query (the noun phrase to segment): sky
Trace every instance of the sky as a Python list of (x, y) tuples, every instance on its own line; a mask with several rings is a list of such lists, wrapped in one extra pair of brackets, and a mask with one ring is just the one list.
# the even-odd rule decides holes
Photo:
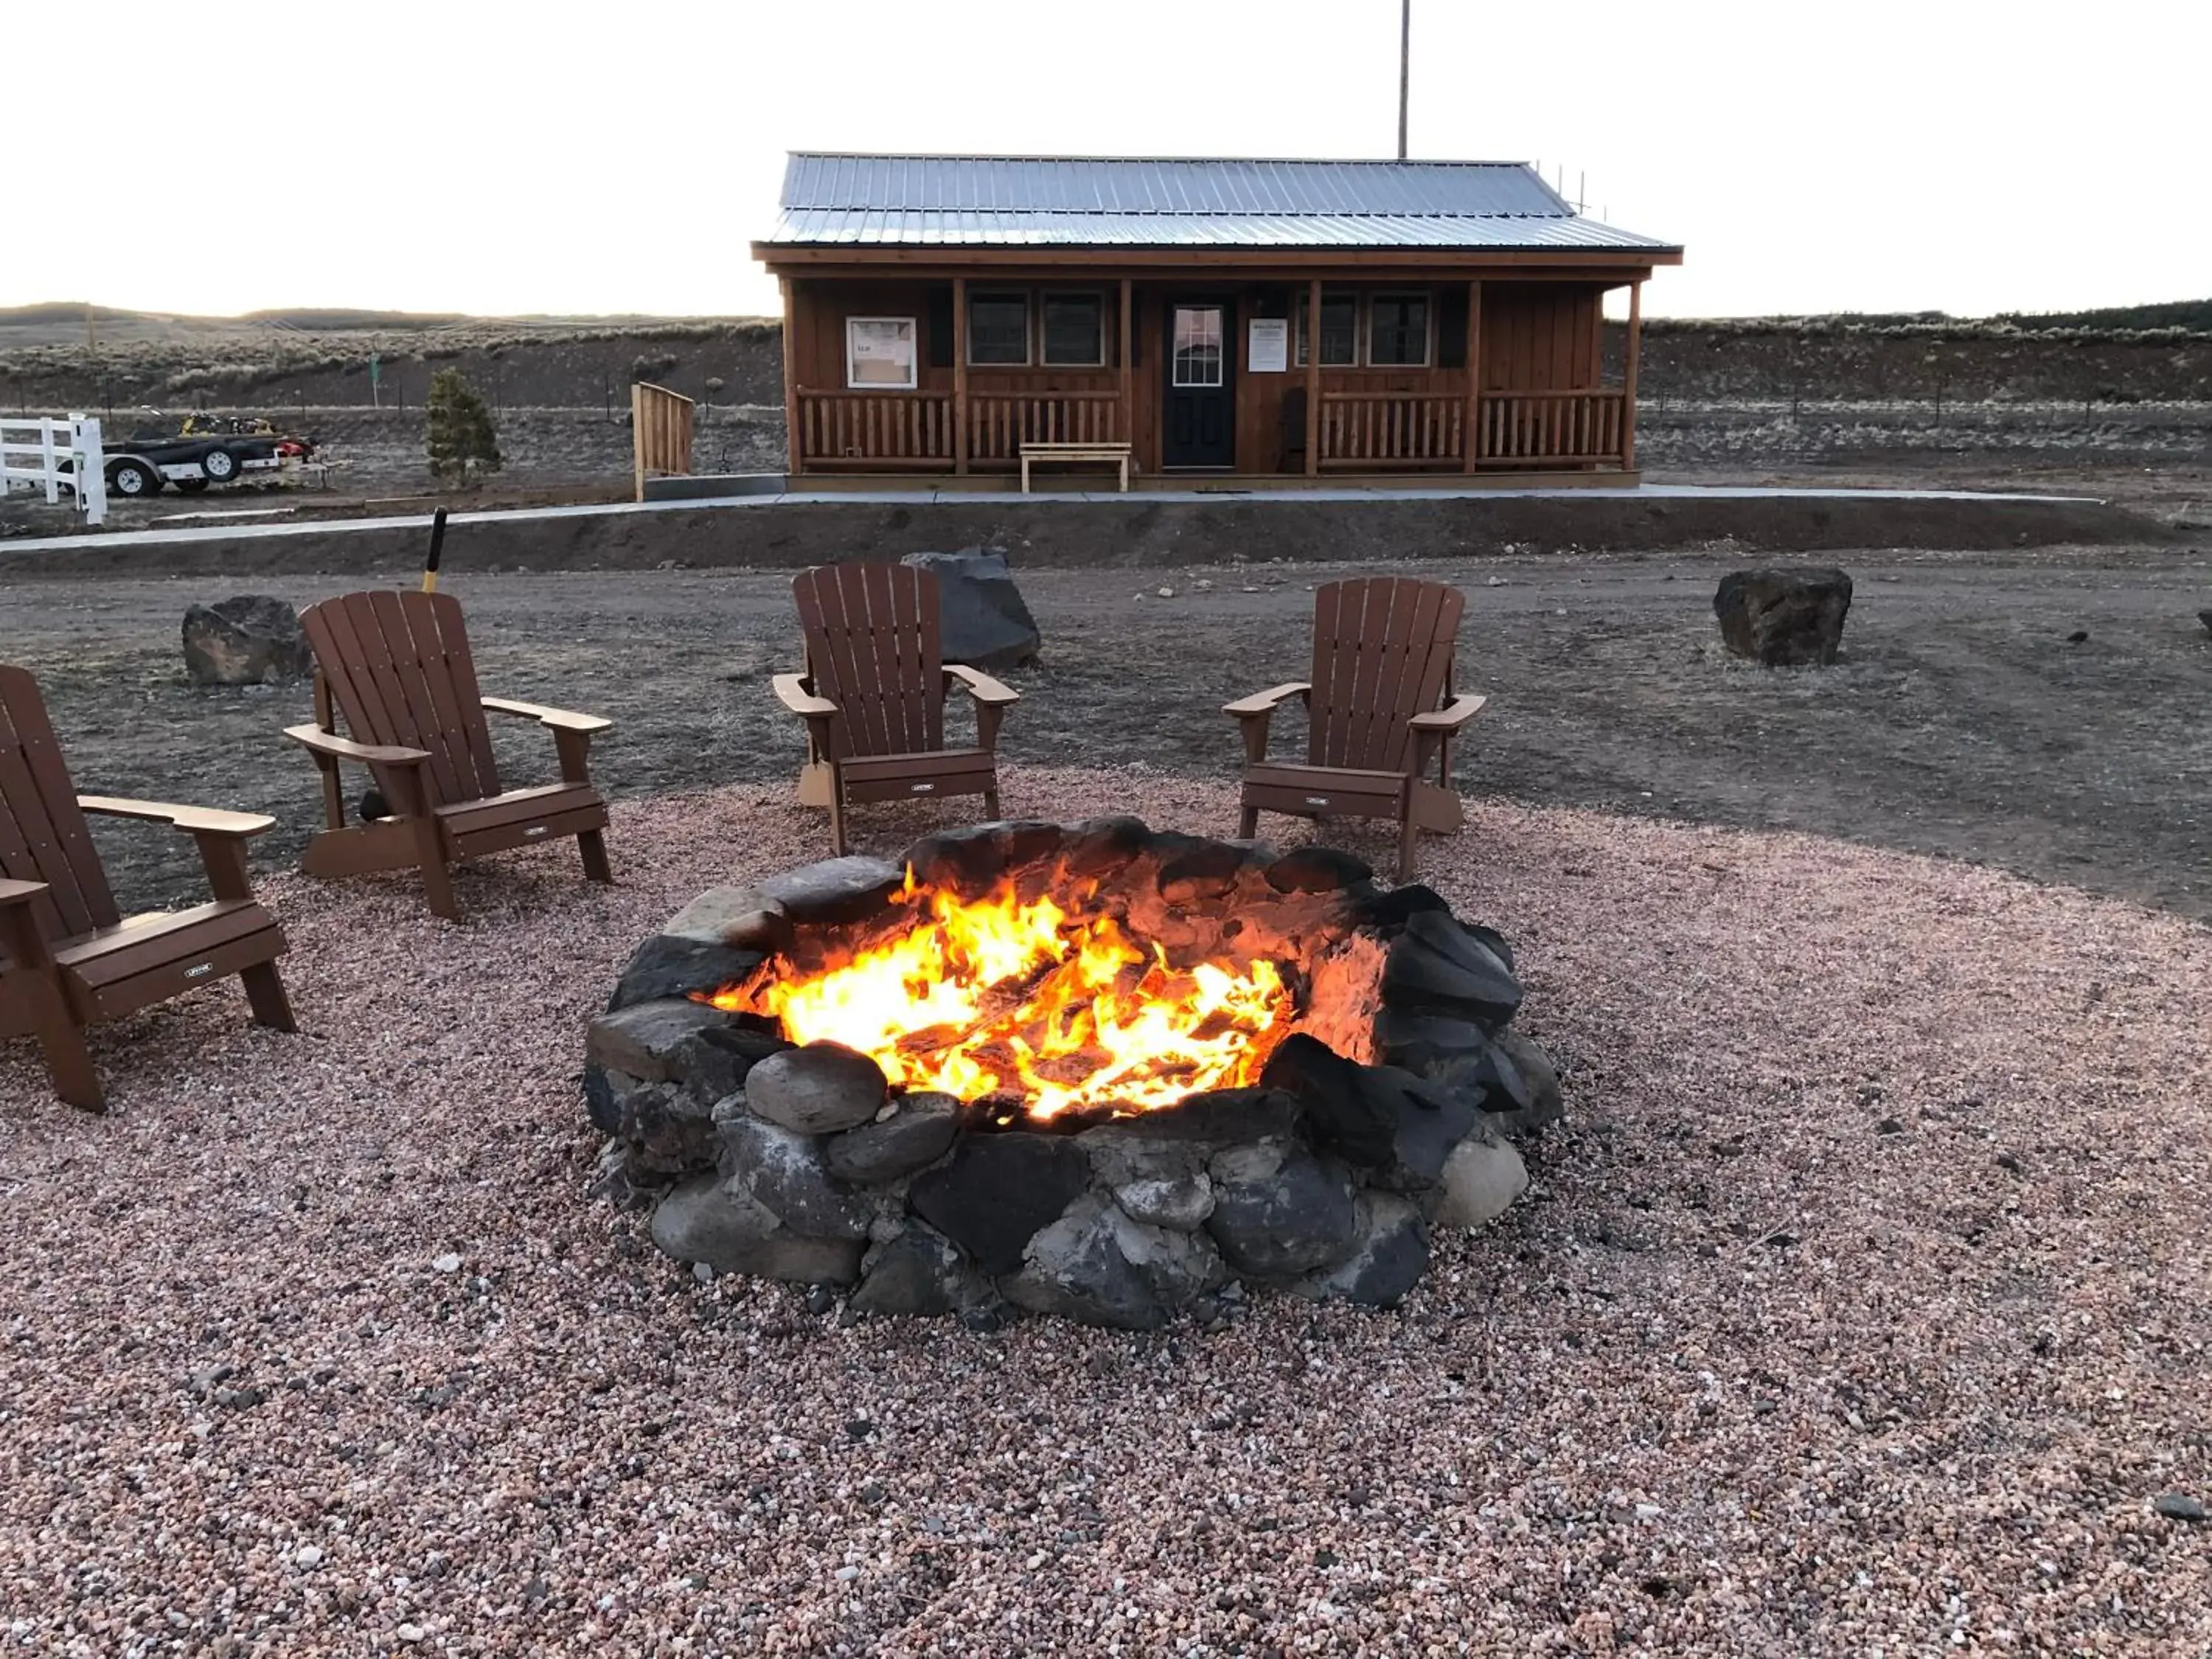
[[(56, 300), (210, 315), (307, 306), (501, 313), (772, 313), (777, 294), (748, 249), (773, 218), (786, 149), (1387, 157), (1395, 149), (1399, 0), (335, 0), (241, 12), (222, 27), (179, 27), (173, 0), (113, 0), (94, 13), (26, 6), (55, 37), (52, 74), (26, 75), (20, 55), (0, 88), (9, 130), (46, 136), (49, 157), (74, 157), (86, 195), (17, 196), (0, 216), (0, 306)], [(2212, 198), (2203, 108), (2212, 9), (2203, 0), (1579, 0), (1579, 4), (1413, 0), (1410, 153), (1418, 157), (1537, 161), (1595, 216), (1686, 246), (1686, 261), (1646, 287), (1651, 314), (2071, 309), (2212, 295)], [(74, 18), (88, 31), (78, 70), (62, 36)]]

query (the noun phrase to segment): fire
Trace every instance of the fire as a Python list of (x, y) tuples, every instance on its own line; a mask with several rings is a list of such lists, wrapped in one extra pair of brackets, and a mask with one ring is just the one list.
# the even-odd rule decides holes
[(1273, 962), (1256, 959), (1240, 969), (1206, 961), (1178, 971), (1158, 945), (1140, 949), (1109, 915), (1073, 917), (1048, 895), (1024, 901), (1009, 885), (981, 900), (916, 887), (910, 874), (898, 902), (915, 913), (907, 928), (815, 974), (800, 975), (775, 963), (709, 999), (716, 1008), (774, 1017), (790, 1042), (833, 1041), (874, 1057), (893, 1085), (961, 1098), (1018, 1097), (1027, 1115), (1042, 1120), (1081, 1108), (1143, 1112), (1172, 1105), (1191, 1092), (1249, 1085), (1297, 1018), (1294, 995)]

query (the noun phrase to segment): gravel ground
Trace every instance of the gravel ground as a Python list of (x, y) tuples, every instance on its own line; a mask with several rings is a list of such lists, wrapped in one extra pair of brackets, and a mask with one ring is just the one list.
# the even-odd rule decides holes
[[(1533, 1149), (1530, 1195), (1493, 1229), (1442, 1241), (1430, 1276), (1395, 1315), (1264, 1300), (1237, 1327), (1135, 1337), (1036, 1322), (986, 1336), (944, 1322), (840, 1328), (784, 1286), (698, 1283), (581, 1189), (593, 1154), (575, 1088), (582, 1029), (635, 939), (703, 886), (820, 856), (826, 837), (776, 784), (617, 807), (616, 890), (587, 890), (555, 848), (465, 874), (465, 924), (430, 920), (407, 881), (264, 884), (290, 930), (300, 1037), (253, 1030), (230, 988), (106, 1028), (97, 1048), (115, 1107), (100, 1120), (54, 1104), (23, 1043), (0, 1044), (0, 1272), (12, 1287), (0, 1360), (0, 1650), (73, 1655), (1211, 1653), (2202, 1654), (2212, 1642), (2212, 1528), (2159, 1517), (2158, 1494), (2212, 1496), (2212, 1261), (2203, 1214), (2212, 1158), (2212, 936), (2190, 921), (1989, 872), (1835, 842), (1478, 801), (1474, 831), (1431, 854), (1431, 878), (1462, 914), (1502, 926), (1522, 950), (1528, 1028), (1562, 1063), (1570, 1121)], [(1158, 774), (1018, 769), (1007, 781), (1012, 811), (1139, 811), (1155, 822), (1219, 831), (1234, 820), (1226, 789)], [(927, 819), (874, 815), (862, 827), (885, 850)]]

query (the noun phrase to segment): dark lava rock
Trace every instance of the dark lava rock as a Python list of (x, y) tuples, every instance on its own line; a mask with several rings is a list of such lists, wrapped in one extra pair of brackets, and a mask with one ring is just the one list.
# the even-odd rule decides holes
[(933, 572), (939, 579), (942, 659), (995, 672), (1036, 659), (1041, 647), (1041, 635), (1012, 574), (1005, 552), (977, 547), (953, 552), (918, 552), (906, 556), (903, 563)]
[(206, 605), (194, 604), (188, 608), (182, 623), (182, 643), (186, 678), (195, 686), (233, 686), (278, 683), (305, 678), (313, 671), (313, 652), (296, 611), (289, 603), (270, 596), (240, 596)]
[(1480, 939), (1445, 912), (1424, 911), (1409, 917), (1387, 957), (1382, 979), (1382, 996), (1390, 1010), (1426, 1010), (1464, 1016), (1475, 1021), (1487, 1033), (1495, 1033), (1511, 1019), (1522, 1000), (1522, 989), (1506, 963)]
[(1732, 653), (1771, 667), (1832, 664), (1836, 660), (1854, 587), (1849, 574), (1833, 568), (1778, 568), (1732, 573), (1721, 581), (1713, 603), (1725, 647)]
[(2211, 1518), (2204, 1504), (2191, 1496), (2177, 1492), (2159, 1494), (2152, 1502), (2153, 1511), (2163, 1518), (2185, 1522), (2198, 1523)]
[(1231, 1267), (1242, 1274), (1267, 1279), (1299, 1276), (1341, 1259), (1352, 1242), (1356, 1218), (1352, 1184), (1342, 1166), (1297, 1151), (1285, 1156), (1269, 1148), (1237, 1148), (1217, 1154), (1211, 1165), (1216, 1203), (1206, 1227)]
[(836, 1043), (819, 1042), (776, 1053), (754, 1065), (744, 1081), (747, 1102), (753, 1112), (772, 1122), (806, 1134), (831, 1133), (870, 1121), (884, 1103), (888, 1088), (883, 1072), (872, 1059)]
[(1449, 902), (1424, 884), (1413, 883), (1360, 896), (1356, 908), (1360, 924), (1391, 934), (1402, 927), (1412, 916), (1432, 911), (1450, 915)]
[(1213, 1091), (1188, 1095), (1177, 1106), (1100, 1125), (1079, 1137), (1085, 1148), (1154, 1141), (1197, 1148), (1205, 1155), (1237, 1146), (1259, 1143), (1291, 1144), (1304, 1134), (1302, 1106), (1286, 1091), (1262, 1087)]
[(619, 1085), (606, 1067), (588, 1061), (584, 1067), (582, 1084), (588, 1119), (595, 1128), (606, 1134), (614, 1134), (621, 1126), (623, 1093), (636, 1084), (636, 1079), (623, 1076)]
[(872, 1212), (866, 1201), (832, 1183), (820, 1144), (814, 1139), (741, 1110), (724, 1109), (714, 1119), (725, 1151), (721, 1166), (732, 1190), (747, 1193), (792, 1231), (809, 1237), (865, 1240)]
[(709, 1106), (742, 1088), (754, 1065), (793, 1046), (780, 1036), (737, 1025), (703, 1027), (678, 1042), (669, 1059), (690, 1093)]
[(1123, 868), (1149, 850), (1153, 837), (1142, 820), (1128, 815), (1097, 817), (1080, 822), (1068, 828), (1060, 864), (1064, 876), (1073, 878), (1107, 876)]
[(1297, 1032), (1284, 1041), (1270, 1058), (1261, 1080), (1299, 1098), (1317, 1147), (1334, 1152), (1356, 1167), (1373, 1170), (1382, 1184), (1402, 1191), (1436, 1186), (1452, 1147), (1475, 1126), (1478, 1108), (1468, 1101), (1429, 1085), (1419, 1078), (1395, 1066), (1364, 1066), (1344, 1059), (1307, 1035)]
[(1452, 1073), (1466, 1062), (1489, 1051), (1490, 1042), (1481, 1028), (1470, 1020), (1447, 1014), (1413, 1012), (1386, 1007), (1376, 1020), (1374, 1030), (1380, 1060), (1435, 1079)]
[(797, 927), (858, 921), (879, 914), (890, 896), (903, 885), (903, 870), (877, 859), (859, 855), (845, 855), (773, 876), (753, 890), (761, 899), (769, 902)]
[(1006, 1297), (1016, 1305), (1092, 1324), (1122, 1329), (1154, 1329), (1165, 1323), (1172, 1313), (1226, 1281), (1219, 1254), (1204, 1237), (1138, 1224), (1095, 1191), (1079, 1198), (1066, 1214), (1031, 1238), (1020, 1272), (1000, 1283)]
[(754, 1198), (710, 1173), (684, 1182), (662, 1199), (652, 1218), (651, 1234), (657, 1247), (680, 1261), (707, 1264), (718, 1273), (740, 1273), (806, 1285), (850, 1284), (858, 1277), (862, 1246), (858, 1241), (807, 1238), (793, 1232)]
[(2212, 608), (2198, 611), (2197, 616), (2200, 622), (2209, 634), (2212, 634)]
[(825, 1147), (828, 1169), (839, 1178), (859, 1183), (878, 1184), (896, 1181), (932, 1164), (950, 1149), (959, 1127), (963, 1104), (947, 1095), (924, 1092), (903, 1096), (895, 1103), (896, 1109), (889, 1119), (864, 1124), (830, 1138)]
[(684, 1042), (704, 1029), (727, 1025), (730, 1016), (708, 1005), (684, 999), (666, 999), (635, 1005), (592, 1020), (587, 1032), (586, 1060), (648, 1082), (682, 1081), (678, 1056)]
[(1425, 1069), (1427, 1076), (1440, 1091), (1479, 1107), (1492, 1127), (1517, 1134), (1540, 1129), (1564, 1115), (1561, 1094), (1555, 1070), (1539, 1046), (1516, 1033), (1508, 1032), (1474, 1052), (1446, 1055)]
[(1161, 865), (1155, 884), (1161, 897), (1172, 906), (1201, 903), (1224, 896), (1234, 889), (1240, 873), (1251, 859), (1247, 849), (1220, 841), (1200, 841), (1179, 849)]
[(984, 1272), (994, 1276), (1013, 1272), (1020, 1267), (1024, 1248), (1036, 1233), (1059, 1217), (1089, 1183), (1089, 1161), (1072, 1139), (1016, 1131), (969, 1135), (962, 1140), (950, 1161), (916, 1177), (908, 1196), (912, 1209), (937, 1230), (967, 1250)]
[(688, 997), (691, 993), (710, 994), (748, 978), (765, 958), (761, 951), (734, 948), (720, 942), (663, 933), (649, 938), (635, 951), (608, 1005), (610, 1012), (656, 1000)]
[(988, 892), (1005, 875), (1059, 853), (1066, 833), (1059, 824), (1038, 820), (999, 820), (945, 830), (924, 837), (908, 848), (901, 863), (912, 869), (917, 883), (971, 897)]
[(854, 1316), (882, 1315), (936, 1316), (988, 1304), (994, 1297), (992, 1288), (955, 1244), (921, 1222), (909, 1220), (896, 1236), (869, 1251), (864, 1261), (860, 1285), (848, 1302), (848, 1311)]
[(1417, 1283), (1426, 1267), (1430, 1251), (1427, 1226), (1415, 1204), (1400, 1194), (1369, 1190), (1357, 1194), (1353, 1245), (1351, 1253), (1338, 1264), (1309, 1278), (1299, 1287), (1304, 1293), (1321, 1297), (1340, 1297), (1364, 1306), (1395, 1307)]
[[(709, 1106), (675, 1083), (643, 1083), (620, 1072), (604, 1073), (604, 1085), (614, 1094), (616, 1122), (611, 1131), (629, 1146), (631, 1173), (637, 1178), (685, 1175), (714, 1167), (720, 1148)], [(587, 1099), (592, 1089), (587, 1068)]]
[(1355, 856), (1328, 848), (1300, 847), (1275, 859), (1267, 866), (1266, 879), (1276, 891), (1285, 893), (1316, 893), (1339, 891), (1372, 880), (1372, 866)]

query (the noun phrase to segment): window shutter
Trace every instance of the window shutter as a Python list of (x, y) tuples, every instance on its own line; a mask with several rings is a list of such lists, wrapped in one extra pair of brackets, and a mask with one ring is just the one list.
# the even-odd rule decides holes
[(1466, 365), (1468, 334), (1468, 290), (1464, 284), (1443, 289), (1439, 297), (1438, 317), (1438, 366), (1443, 368), (1463, 368)]
[(928, 287), (925, 329), (927, 338), (927, 363), (932, 368), (948, 368), (953, 366), (954, 331), (953, 289), (950, 283), (935, 283)]

